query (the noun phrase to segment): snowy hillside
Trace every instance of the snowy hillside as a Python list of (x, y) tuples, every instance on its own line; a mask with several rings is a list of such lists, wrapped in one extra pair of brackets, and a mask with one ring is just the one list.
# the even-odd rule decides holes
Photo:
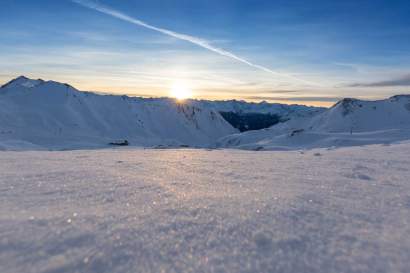
[(410, 143), (387, 146), (372, 146), (300, 152), (255, 152), (235, 150), (176, 150), (128, 149), (58, 152), (37, 151), (31, 152), (0, 152), (0, 162), (0, 273), (88, 272), (93, 273), (135, 272), (142, 273), (175, 272), (280, 273), (409, 273), (410, 263)]
[(147, 146), (164, 145), (178, 146), (185, 145), (205, 147), (210, 145), (218, 138), (237, 132), (234, 128), (223, 119), (218, 112), (185, 104), (179, 104), (170, 99), (150, 99), (132, 98), (125, 96), (100, 95), (79, 91), (69, 85), (51, 81), (33, 80), (23, 77), (19, 77), (0, 88), (0, 149), (33, 149), (52, 148), (50, 149), (105, 147), (111, 142), (126, 139), (133, 145)]
[(360, 145), (378, 143), (389, 143), (402, 140), (410, 139), (410, 96), (402, 95), (400, 96), (395, 96), (385, 100), (373, 101), (364, 101), (353, 99), (344, 99), (331, 108), (324, 111), (316, 115), (310, 116), (298, 117), (264, 130), (248, 132), (225, 137), (220, 140), (218, 144), (219, 147), (232, 147), (248, 149), (269, 150), (293, 149), (323, 147)]

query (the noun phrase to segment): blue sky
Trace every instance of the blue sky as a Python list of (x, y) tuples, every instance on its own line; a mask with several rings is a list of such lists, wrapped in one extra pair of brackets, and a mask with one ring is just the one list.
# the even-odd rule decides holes
[(193, 90), (195, 97), (214, 99), (235, 99), (279, 101), (289, 103), (330, 104), (342, 97), (355, 97), (373, 99), (410, 91), (410, 5), (409, 1), (365, 0), (346, 1), (224, 0), (172, 0), (124, 0), (120, 1), (108, 0), (91, 1), (81, 0), (85, 4), (94, 2), (106, 8), (159, 28), (201, 39), (214, 48), (223, 50), (250, 63), (274, 71), (271, 73), (187, 41), (176, 38), (83, 6), (70, 0), (1, 0), (0, 19), (0, 81), (3, 82), (22, 74), (36, 78), (52, 79), (71, 83), (79, 89), (144, 96), (165, 96), (176, 82)]

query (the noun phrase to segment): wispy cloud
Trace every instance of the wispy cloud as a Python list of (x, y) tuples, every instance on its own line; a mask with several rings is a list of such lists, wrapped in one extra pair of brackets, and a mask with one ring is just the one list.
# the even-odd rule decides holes
[(410, 74), (396, 79), (387, 80), (374, 82), (364, 83), (359, 83), (349, 84), (348, 87), (395, 87), (410, 86)]
[(264, 66), (256, 64), (241, 57), (233, 53), (223, 49), (214, 46), (208, 41), (204, 39), (197, 37), (172, 31), (170, 30), (154, 26), (138, 19), (132, 17), (114, 9), (91, 0), (71, 0), (71, 1), (80, 5), (100, 12), (114, 17), (133, 24), (158, 32), (175, 38), (181, 40), (186, 41), (218, 54), (224, 56), (225, 56), (259, 70), (269, 73), (277, 77), (283, 77), (301, 82), (305, 84), (314, 85), (314, 84), (303, 79), (297, 78), (292, 75), (280, 72), (278, 72)]
[(208, 93), (239, 94), (277, 94), (289, 94), (306, 93), (306, 90), (277, 90), (267, 89), (259, 87), (253, 88), (255, 89), (243, 88), (235, 88), (229, 87), (231, 88), (209, 88), (197, 89), (197, 91), (199, 91), (203, 93)]

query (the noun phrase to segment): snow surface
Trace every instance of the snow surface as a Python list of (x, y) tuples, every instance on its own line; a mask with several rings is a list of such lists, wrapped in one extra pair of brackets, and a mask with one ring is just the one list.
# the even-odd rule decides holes
[(251, 131), (239, 134), (235, 134), (223, 137), (218, 142), (217, 147), (249, 149), (254, 150), (283, 150), (306, 149), (325, 147), (337, 147), (376, 144), (386, 144), (410, 139), (410, 95), (403, 95), (399, 96), (395, 96), (385, 100), (373, 101), (364, 101), (353, 99), (344, 99), (331, 108), (325, 110), (317, 114), (295, 117), (286, 122), (274, 126), (265, 130)]
[(21, 152), (0, 152), (0, 273), (25, 272), (235, 272), (343, 273), (410, 272), (410, 142), (400, 144), (302, 151), (272, 152), (259, 152), (235, 150), (145, 150), (137, 148), (51, 152), (43, 151)]

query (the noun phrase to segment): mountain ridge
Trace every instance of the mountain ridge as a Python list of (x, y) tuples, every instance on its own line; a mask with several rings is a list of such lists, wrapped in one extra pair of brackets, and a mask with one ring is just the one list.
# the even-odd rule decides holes
[[(225, 101), (187, 100), (182, 103), (170, 98), (144, 98), (79, 91), (70, 85), (53, 81), (35, 80), (21, 76), (0, 87), (0, 149), (67, 149), (106, 147), (117, 140), (127, 140), (131, 145), (145, 147), (187, 147), (210, 148), (215, 147), (265, 150), (286, 149), (300, 149), (322, 147), (335, 147), (379, 143), (389, 143), (410, 138), (410, 95), (396, 95), (384, 100), (370, 101), (348, 98), (342, 100), (329, 108), (311, 107), (299, 105), (270, 104), (266, 102), (254, 103), (232, 100)], [(254, 113), (264, 114), (281, 119), (271, 127), (260, 130), (241, 133), (220, 114), (224, 111), (247, 115)]]
[(173, 100), (147, 100), (124, 96), (102, 95), (79, 91), (69, 85), (51, 81), (40, 81), (19, 77), (0, 89), (0, 98), (0, 149), (12, 149), (16, 146), (31, 146), (53, 149), (105, 147), (110, 143), (118, 139), (127, 139), (132, 145), (150, 147), (159, 145), (176, 147), (181, 146), (208, 147), (212, 142), (220, 137), (237, 131), (215, 111), (178, 103)]

